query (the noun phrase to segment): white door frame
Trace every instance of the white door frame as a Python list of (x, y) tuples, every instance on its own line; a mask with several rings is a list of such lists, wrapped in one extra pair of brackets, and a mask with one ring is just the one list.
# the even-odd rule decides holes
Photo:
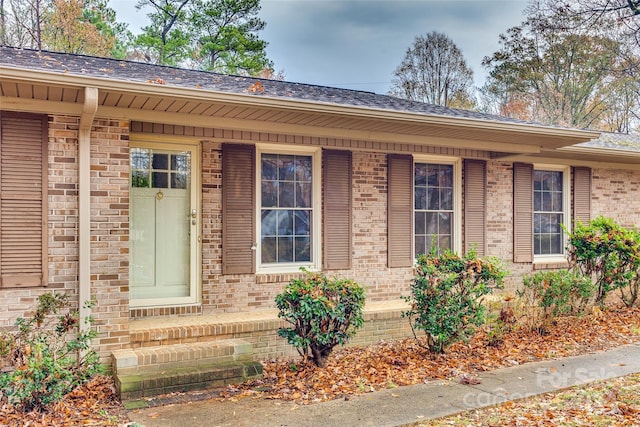
[[(190, 139), (159, 137), (147, 135), (132, 135), (130, 137), (130, 148), (141, 148), (174, 151), (187, 151), (191, 153), (190, 187), (191, 209), (195, 209), (196, 215), (195, 224), (191, 223), (190, 246), (190, 285), (189, 296), (183, 297), (158, 298), (150, 299), (130, 299), (130, 308), (142, 308), (187, 305), (195, 304), (201, 302), (201, 184), (200, 180), (201, 154), (201, 148), (200, 141)], [(128, 187), (131, 188), (131, 182)]]

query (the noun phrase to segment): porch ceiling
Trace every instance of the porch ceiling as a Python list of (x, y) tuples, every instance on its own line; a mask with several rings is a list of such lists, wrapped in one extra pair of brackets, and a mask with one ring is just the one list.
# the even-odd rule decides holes
[(216, 128), (284, 133), (332, 138), (342, 138), (484, 150), (495, 152), (529, 154), (540, 153), (542, 149), (554, 149), (587, 141), (598, 133), (546, 127), (537, 125), (505, 123), (496, 121), (458, 118), (296, 100), (276, 99), (247, 94), (232, 94), (168, 86), (151, 81), (145, 84), (110, 80), (103, 78), (64, 75), (39, 71), (19, 72), (5, 68), (0, 79), (0, 104), (7, 109), (48, 113), (81, 114), (85, 87), (89, 86), (98, 88), (98, 110), (95, 116), (161, 123)]

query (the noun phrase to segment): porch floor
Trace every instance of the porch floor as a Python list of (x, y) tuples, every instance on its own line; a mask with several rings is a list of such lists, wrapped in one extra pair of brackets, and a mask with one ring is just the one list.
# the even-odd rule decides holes
[[(131, 333), (140, 331), (179, 327), (190, 327), (202, 325), (250, 323), (277, 320), (278, 309), (263, 309), (247, 312), (217, 313), (198, 315), (187, 315), (164, 317), (157, 317), (138, 319), (132, 320), (129, 325), (129, 329)], [(366, 317), (385, 312), (406, 310), (409, 307), (405, 301), (398, 299), (397, 300), (366, 302), (364, 309), (364, 313)]]

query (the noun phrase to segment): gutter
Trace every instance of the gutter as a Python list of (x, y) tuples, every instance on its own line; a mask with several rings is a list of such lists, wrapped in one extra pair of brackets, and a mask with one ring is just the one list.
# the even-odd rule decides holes
[(89, 76), (75, 74), (0, 66), (0, 75), (6, 78), (34, 83), (76, 86), (80, 84), (110, 91), (120, 91), (138, 95), (142, 94), (161, 97), (171, 96), (182, 99), (224, 103), (257, 107), (276, 108), (308, 112), (338, 114), (364, 118), (398, 120), (417, 123), (475, 128), (486, 130), (535, 134), (576, 139), (585, 142), (598, 137), (601, 132), (551, 127), (525, 123), (515, 123), (475, 118), (449, 116), (415, 112), (408, 112), (368, 107), (339, 105), (323, 102), (277, 98), (258, 95), (223, 92), (206, 89), (186, 88), (159, 84), (117, 80), (113, 78)]
[(86, 305), (91, 299), (90, 267), (91, 263), (90, 242), (91, 237), (90, 204), (91, 187), (90, 164), (91, 127), (98, 108), (98, 89), (94, 87), (84, 87), (84, 102), (80, 119), (78, 138), (78, 160), (79, 167), (78, 180), (78, 198), (79, 222), (78, 226), (79, 256), (79, 284), (78, 299), (80, 319), (80, 331), (85, 332), (91, 327), (87, 320), (92, 312)]

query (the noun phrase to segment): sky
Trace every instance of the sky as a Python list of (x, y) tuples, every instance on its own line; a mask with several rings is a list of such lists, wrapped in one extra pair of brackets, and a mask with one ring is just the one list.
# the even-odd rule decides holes
[[(482, 58), (490, 55), (499, 48), (498, 35), (523, 21), (523, 11), (527, 4), (527, 0), (261, 0), (260, 18), (266, 22), (266, 28), (258, 35), (268, 43), (267, 56), (273, 62), (275, 71), (283, 70), (288, 81), (361, 90), (384, 94), (389, 90), (394, 71), (417, 36), (436, 31), (446, 34), (461, 50), (468, 64), (474, 71), (475, 86), (483, 86), (487, 71), (481, 65)], [(134, 33), (147, 23), (144, 10), (135, 10), (136, 0), (110, 0), (109, 5), (116, 10), (118, 20), (126, 22)]]

